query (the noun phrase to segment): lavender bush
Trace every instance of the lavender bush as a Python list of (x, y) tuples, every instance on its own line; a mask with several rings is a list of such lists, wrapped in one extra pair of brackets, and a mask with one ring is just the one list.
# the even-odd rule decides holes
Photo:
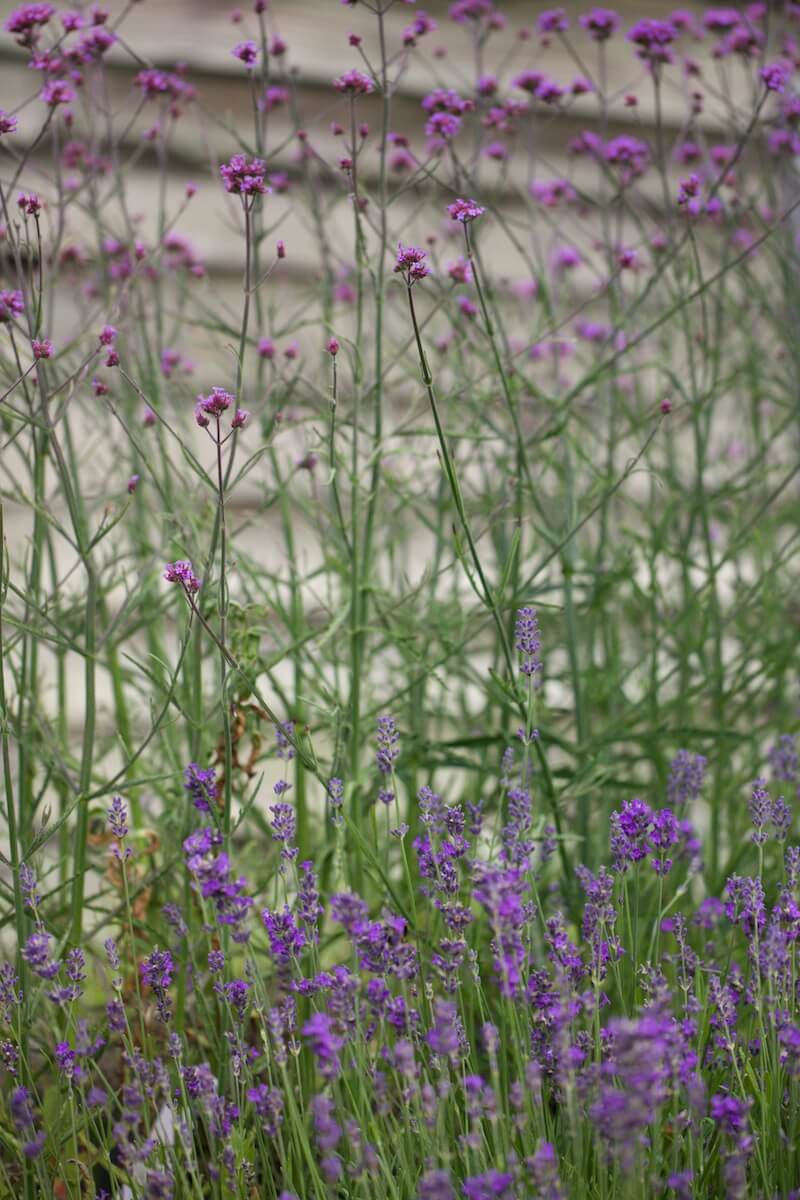
[[(342, 49), (326, 85), (303, 87), (304, 47), (283, 40), (293, 6), (264, 0), (233, 16), (229, 66), (242, 112), (230, 118), (204, 71), (149, 61), (135, 43), (141, 6), (79, 3), (71, 10), (26, 3), (6, 15), (0, 119), (0, 701), (3, 783), (0, 967), (0, 1192), (3, 1196), (369, 1198), (392, 1200), (800, 1196), (800, 1023), (796, 953), (800, 919), (800, 858), (792, 813), (798, 790), (797, 156), (800, 152), (800, 3), (696, 6), (633, 22), (607, 8), (529, 10), (517, 26), (494, 0), (457, 0), (430, 16), (406, 0), (333, 0)], [(227, 291), (184, 230), (199, 207), (242, 274)]]

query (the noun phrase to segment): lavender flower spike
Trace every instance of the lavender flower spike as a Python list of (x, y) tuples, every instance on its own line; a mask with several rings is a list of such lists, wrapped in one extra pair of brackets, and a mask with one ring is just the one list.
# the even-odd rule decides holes
[(528, 676), (532, 676), (541, 669), (541, 663), (539, 658), (540, 644), (540, 633), (536, 609), (532, 607), (522, 607), (517, 612), (515, 631), (515, 647), (521, 656), (521, 671)]

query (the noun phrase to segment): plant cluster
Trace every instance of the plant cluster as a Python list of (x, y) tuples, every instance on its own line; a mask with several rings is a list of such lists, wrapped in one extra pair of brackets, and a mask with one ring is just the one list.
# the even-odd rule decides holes
[[(343, 0), (357, 28), (312, 108), (298, 81), (280, 0), (235, 12), (231, 62), (247, 104), (235, 118), (220, 114), (210, 77), (145, 61), (128, 32), (140, 6), (22, 4), (6, 18), (6, 60), (37, 83), (0, 110), (0, 733), (3, 826), (0, 892), (0, 1196), (448, 1200), (800, 1195), (800, 1064), (797, 636), (797, 173), (800, 144), (800, 5), (792, 1), (683, 9), (626, 24), (614, 9), (546, 9), (518, 30), (494, 0), (455, 0), (435, 18), (408, 0)], [(239, 257), (208, 260), (181, 229), (205, 203)], [(149, 213), (134, 208), (136, 173), (148, 177)], [(461, 38), (461, 68), (451, 68), (443, 36)]]

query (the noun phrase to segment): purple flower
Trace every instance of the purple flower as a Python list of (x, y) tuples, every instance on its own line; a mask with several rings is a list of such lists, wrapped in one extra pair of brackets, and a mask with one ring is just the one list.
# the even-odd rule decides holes
[(433, 148), (442, 148), (444, 144), (457, 136), (461, 129), (462, 123), (460, 117), (447, 112), (435, 112), (429, 117), (424, 130), (427, 137), (432, 138)]
[(84, 63), (99, 60), (102, 56), (116, 41), (116, 36), (112, 30), (97, 25), (81, 38), (74, 52), (77, 59)]
[(523, 870), (517, 867), (500, 868), (484, 863), (475, 863), (473, 869), (474, 882), (474, 899), (483, 906), (487, 914), (492, 934), (491, 947), (495, 974), (501, 995), (508, 997), (516, 997), (522, 985), (522, 968), (528, 956), (522, 934), (529, 922), (530, 912), (523, 899), (529, 888)]
[(73, 1074), (76, 1056), (68, 1041), (63, 1041), (56, 1044), (54, 1055), (56, 1063), (60, 1070), (67, 1078), (71, 1078)]
[(249, 1008), (249, 991), (251, 986), (247, 981), (237, 979), (224, 983), (217, 980), (214, 984), (214, 991), (224, 1000), (228, 1003), (240, 1022), (244, 1020)]
[(584, 319), (580, 319), (575, 326), (575, 332), (577, 336), (590, 342), (601, 343), (609, 341), (613, 334), (613, 330), (611, 326), (605, 323)]
[(786, 84), (789, 72), (784, 64), (778, 62), (774, 62), (764, 66), (760, 71), (759, 75), (767, 91), (782, 93), (785, 91)]
[(425, 1172), (418, 1183), (417, 1200), (456, 1200), (456, 1194), (453, 1188), (449, 1171), (442, 1169), (432, 1169)]
[(647, 1127), (655, 1121), (658, 1108), (669, 1099), (673, 1070), (672, 1064), (679, 1047), (679, 1030), (672, 1018), (653, 1009), (637, 1019), (619, 1019), (609, 1023), (610, 1057), (603, 1065), (603, 1075), (614, 1082), (603, 1083), (598, 1098), (590, 1109), (591, 1118), (624, 1171), (630, 1171), (633, 1167), (637, 1146), (645, 1144)]
[(781, 1060), (790, 1078), (796, 1080), (800, 1075), (800, 1028), (792, 1024), (783, 1027), (780, 1032), (779, 1037), (781, 1048)]
[(13, 318), (22, 315), (25, 309), (24, 299), (21, 291), (17, 290), (0, 290), (0, 324), (6, 323), (10, 323)]
[(283, 1094), (279, 1089), (271, 1087), (264, 1082), (257, 1086), (249, 1089), (246, 1094), (248, 1100), (254, 1107), (268, 1136), (275, 1137), (283, 1122), (284, 1104)]
[(96, 1085), (89, 1088), (86, 1094), (85, 1101), (88, 1109), (105, 1107), (108, 1101), (108, 1093), (101, 1087)]
[(209, 424), (209, 416), (219, 421), (225, 411), (235, 403), (235, 397), (223, 388), (215, 386), (208, 396), (198, 395), (195, 407), (195, 417), (198, 425), (206, 428)]
[(526, 1170), (534, 1186), (536, 1194), (542, 1200), (561, 1200), (564, 1195), (559, 1179), (558, 1158), (554, 1145), (546, 1141), (541, 1141), (534, 1154), (525, 1160)]
[(554, 208), (563, 202), (568, 203), (577, 201), (577, 194), (571, 183), (565, 179), (555, 179), (548, 181), (532, 181), (529, 188), (531, 194), (537, 202), (548, 208)]
[(189, 794), (196, 809), (203, 812), (210, 812), (211, 803), (217, 799), (218, 791), (215, 772), (213, 768), (203, 769), (196, 763), (189, 763), (184, 770), (184, 788)]
[(332, 1187), (340, 1181), (343, 1169), (341, 1156), (335, 1154), (323, 1156), (320, 1160), (320, 1170), (326, 1183)]
[(348, 931), (359, 957), (359, 965), (363, 970), (382, 975), (393, 975), (403, 979), (413, 978), (417, 971), (416, 952), (415, 947), (404, 940), (407, 929), (405, 919), (384, 910), (384, 920), (372, 922), (366, 919), (355, 922)]
[(51, 936), (41, 924), (29, 936), (22, 951), (22, 956), (36, 975), (45, 980), (52, 980), (57, 975), (61, 965), (59, 960), (51, 960), (49, 956), (49, 948)]
[(649, 149), (646, 144), (636, 138), (626, 135), (621, 135), (607, 143), (603, 152), (606, 161), (610, 164), (622, 168), (631, 178), (642, 174), (647, 167), (650, 157)]
[(536, 94), (541, 84), (545, 81), (546, 77), (540, 70), (527, 68), (513, 78), (511, 85), (532, 95)]
[(10, 14), (6, 21), (5, 26), (6, 31), (14, 34), (19, 45), (32, 48), (38, 38), (41, 26), (47, 24), (55, 12), (55, 8), (49, 3), (31, 3), (24, 5)]
[(621, 19), (618, 13), (613, 10), (602, 8), (595, 8), (587, 14), (582, 15), (579, 19), (581, 25), (595, 41), (602, 42), (611, 37), (620, 27)]
[(317, 925), (324, 912), (320, 899), (318, 885), (313, 863), (309, 861), (305, 861), (300, 864), (301, 875), (297, 898), (297, 908), (300, 919), (309, 929), (309, 933), (315, 942), (318, 938)]
[(333, 776), (329, 781), (327, 791), (331, 812), (331, 818), (334, 824), (341, 824), (343, 819), (341, 814), (344, 796), (344, 785), (341, 779)]
[(181, 1073), (188, 1096), (193, 1099), (200, 1099), (214, 1095), (217, 1090), (217, 1082), (208, 1064), (204, 1062), (193, 1066), (186, 1066), (181, 1069)]
[(282, 843), (285, 849), (281, 852), (283, 857), (296, 858), (296, 851), (291, 854), (286, 854), (296, 835), (296, 818), (293, 806), (285, 801), (269, 806), (272, 817), (273, 840)]
[(402, 36), (403, 45), (413, 46), (418, 38), (436, 30), (438, 26), (437, 22), (423, 11), (419, 11), (410, 25), (404, 29)]
[(394, 271), (401, 274), (409, 288), (415, 282), (430, 274), (430, 270), (424, 261), (426, 257), (426, 252), (420, 248), (412, 246), (404, 246), (399, 242), (397, 256)]
[(34, 911), (41, 902), (41, 896), (38, 892), (37, 879), (34, 870), (22, 861), (19, 867), (19, 877), (24, 906)]
[(513, 1174), (492, 1169), (485, 1173), (467, 1178), (462, 1187), (462, 1195), (468, 1200), (514, 1200), (515, 1196)]
[(333, 87), (339, 92), (351, 95), (365, 95), (374, 91), (375, 85), (371, 78), (358, 70), (352, 69), (333, 80)]
[(434, 1002), (434, 1024), (426, 1035), (426, 1042), (437, 1056), (456, 1062), (461, 1056), (463, 1047), (463, 1029), (458, 1014), (457, 1005), (453, 1002), (437, 998)]
[(394, 765), (399, 755), (399, 735), (394, 718), (388, 715), (384, 715), (377, 718), (377, 740), (378, 748), (376, 752), (376, 763), (381, 774), (390, 776), (394, 769)]
[(128, 816), (126, 806), (121, 796), (113, 797), (107, 813), (109, 827), (113, 836), (120, 840), (124, 839), (127, 835), (129, 831), (127, 822)]
[(693, 755), (687, 750), (681, 749), (672, 761), (667, 786), (667, 804), (676, 811), (689, 804), (696, 802), (700, 797), (705, 776), (706, 760), (702, 755)]
[(127, 1029), (127, 1024), (124, 1006), (119, 1000), (111, 1000), (106, 1006), (106, 1015), (109, 1031), (113, 1033), (125, 1033)]
[(441, 796), (434, 792), (426, 784), (420, 788), (417, 797), (419, 804), (420, 821), (433, 833), (442, 833), (445, 827), (446, 806)]
[(248, 70), (252, 70), (258, 61), (259, 51), (256, 43), (252, 40), (247, 40), (236, 45), (232, 51), (232, 55), (241, 61)]
[(574, 269), (580, 266), (583, 260), (580, 254), (575, 247), (568, 245), (563, 245), (556, 248), (551, 255), (551, 265), (552, 269), (555, 273), (560, 274)]
[(784, 841), (791, 829), (793, 820), (791, 808), (786, 802), (783, 796), (780, 796), (773, 802), (771, 818), (775, 839), (780, 842)]
[(543, 103), (554, 104), (558, 102), (565, 94), (565, 89), (554, 80), (544, 77), (536, 88), (534, 94), (535, 98)]
[(483, 156), (498, 162), (506, 160), (509, 153), (508, 148), (505, 143), (497, 141), (490, 143), (483, 148), (481, 152)]
[(275, 731), (277, 754), (279, 758), (287, 762), (292, 760), (295, 756), (295, 751), (294, 747), (289, 739), (295, 734), (295, 723), (292, 719), (281, 724), (275, 724)]
[(19, 1132), (23, 1132), (34, 1124), (34, 1115), (29, 1090), (24, 1087), (19, 1087), (12, 1091), (9, 1097), (9, 1107), (14, 1125)]
[(581, 931), (590, 948), (592, 974), (597, 979), (605, 978), (608, 963), (621, 958), (622, 950), (614, 931), (617, 913), (613, 898), (615, 877), (602, 866), (596, 877), (586, 868), (579, 865), (574, 869), (586, 896)]
[(34, 192), (28, 193), (20, 192), (16, 202), (21, 212), (28, 216), (38, 217), (41, 213), (42, 203), (38, 194)]
[(157, 990), (164, 990), (170, 986), (174, 964), (169, 951), (161, 951), (156, 948), (140, 965), (140, 972), (143, 984)]
[(791, 846), (786, 849), (784, 857), (787, 886), (791, 892), (797, 889), (800, 878), (800, 846)]
[(76, 94), (74, 89), (67, 83), (63, 80), (51, 80), (45, 86), (40, 93), (40, 99), (51, 108), (74, 101)]
[(479, 218), (487, 211), (475, 201), (470, 199), (458, 199), (448, 206), (447, 210), (451, 219), (459, 221), (465, 224)]
[(118, 971), (120, 968), (121, 961), (117, 945), (113, 938), (109, 938), (104, 941), (104, 948), (109, 964), (114, 971)]
[(366, 902), (359, 896), (353, 893), (339, 893), (330, 896), (330, 909), (332, 918), (342, 925), (350, 936), (357, 926), (368, 919), (368, 908)]
[(464, 23), (471, 21), (476, 23), (484, 22), (489, 29), (499, 29), (505, 27), (505, 19), (496, 9), (494, 0), (457, 0), (449, 6), (449, 14), (452, 20), (458, 23)]
[(86, 979), (85, 967), (86, 963), (85, 955), (82, 949), (78, 947), (74, 947), (67, 952), (65, 963), (65, 970), (67, 977), (73, 985), (72, 992), (72, 999), (76, 999), (83, 993), (78, 985)]
[(624, 802), (621, 810), (611, 814), (611, 848), (614, 859), (614, 869), (623, 873), (630, 864), (638, 862), (645, 858), (647, 853), (646, 839), (653, 819), (653, 812), (643, 800), (635, 798), (630, 801)]
[(178, 938), (182, 939), (186, 937), (188, 933), (188, 929), (181, 910), (178, 905), (169, 902), (164, 904), (161, 911), (167, 923), (175, 932)]
[(702, 182), (700, 178), (695, 172), (689, 176), (680, 180), (679, 185), (677, 199), (678, 205), (682, 207), (687, 206), (691, 214), (695, 215), (700, 206), (692, 203), (700, 194), (702, 190)]
[(140, 972), (142, 983), (152, 989), (156, 997), (159, 1019), (166, 1024), (169, 1020), (171, 1015), (167, 995), (167, 991), (171, 983), (174, 964), (170, 951), (162, 951), (156, 948), (140, 963)]
[(790, 734), (785, 734), (780, 736), (778, 740), (770, 749), (768, 755), (769, 762), (775, 779), (779, 781), (792, 782), (797, 782), (800, 766), (794, 736)]
[(244, 154), (235, 154), (227, 164), (220, 165), (220, 174), (222, 178), (227, 192), (245, 197), (265, 194), (268, 190), (264, 181), (264, 176), (266, 168), (265, 163), (259, 159), (248, 160)]
[(680, 832), (678, 823), (673, 813), (668, 807), (656, 812), (653, 816), (652, 823), (648, 837), (648, 850), (656, 856), (651, 859), (651, 864), (656, 874), (660, 876), (668, 874), (673, 864), (673, 859), (666, 857), (669, 850), (680, 841)]
[(725, 33), (738, 24), (741, 18), (738, 10), (731, 8), (722, 8), (720, 9), (708, 9), (703, 16), (703, 25), (709, 31), (717, 33)]
[(317, 1012), (302, 1026), (302, 1034), (307, 1039), (323, 1078), (328, 1079), (336, 1078), (342, 1068), (338, 1056), (344, 1044), (344, 1039), (333, 1031), (333, 1021), (327, 1013)]
[(282, 912), (266, 910), (262, 911), (262, 921), (269, 938), (271, 955), (279, 967), (287, 967), (297, 958), (307, 943), (307, 938), (303, 929), (296, 922), (289, 908), (286, 904)]
[[(423, 98), (422, 105), (423, 109), (430, 114), (440, 112), (459, 117), (466, 113), (474, 110), (474, 104), (472, 100), (462, 98), (457, 92), (448, 88), (437, 88)], [(395, 139), (399, 136), (394, 134)]]
[(35, 1132), (35, 1118), (28, 1088), (21, 1086), (12, 1091), (9, 1097), (9, 1108), (13, 1124), (23, 1139), (23, 1151), (26, 1157), (33, 1159), (39, 1156), (44, 1147), (46, 1136), (44, 1130)]
[(523, 867), (527, 866), (530, 855), (534, 847), (533, 842), (525, 836), (529, 832), (532, 821), (532, 812), (529, 792), (524, 789), (509, 789), (507, 797), (508, 803), (508, 818), (502, 829), (503, 850), (502, 854), (503, 860), (514, 866)]
[(252, 897), (246, 894), (247, 881), (245, 877), (231, 878), (227, 853), (220, 853), (209, 857), (222, 840), (221, 836), (212, 829), (205, 828), (189, 835), (184, 844), (187, 868), (195, 878), (201, 895), (212, 899), (219, 924), (231, 926), (231, 936), (237, 944), (249, 941), (249, 933), (245, 927), (245, 918), (253, 903)]
[(730, 923), (741, 925), (746, 937), (750, 939), (763, 930), (766, 924), (766, 912), (763, 883), (760, 878), (733, 876), (727, 880), (725, 888), (727, 899), (725, 903), (725, 913)]
[(729, 1094), (718, 1093), (711, 1097), (710, 1108), (710, 1115), (725, 1133), (735, 1136), (740, 1135), (747, 1127), (747, 1118), (751, 1103)]
[(135, 86), (139, 88), (145, 100), (152, 100), (167, 96), (174, 102), (185, 101), (191, 101), (195, 95), (195, 88), (176, 73), (170, 73), (156, 69), (147, 69), (138, 73), (134, 81)]
[(748, 807), (754, 831), (750, 838), (757, 845), (763, 845), (767, 840), (768, 835), (766, 828), (772, 816), (773, 805), (766, 787), (766, 781), (760, 777), (754, 782)]
[(596, 90), (592, 80), (584, 76), (575, 76), (569, 86), (570, 93), (575, 96), (590, 94)]
[(768, 149), (774, 154), (800, 155), (800, 137), (792, 130), (778, 128), (770, 131), (767, 140)]
[(563, 8), (542, 11), (539, 16), (538, 21), (539, 31), (544, 34), (556, 32), (559, 33), (568, 31), (569, 25), (569, 21), (565, 11)]
[(536, 609), (529, 606), (517, 609), (515, 629), (515, 647), (521, 657), (520, 669), (522, 673), (531, 677), (541, 670), (541, 663), (539, 657), (540, 645), (540, 633)]
[(637, 22), (627, 33), (627, 39), (637, 47), (637, 55), (652, 65), (669, 63), (673, 61), (673, 56), (669, 47), (679, 34), (672, 22), (648, 18)]
[(187, 560), (181, 560), (166, 565), (163, 578), (167, 581), (173, 583), (179, 583), (189, 595), (194, 595), (200, 590), (201, 582), (194, 574), (191, 562)]
[(696, 18), (696, 14), (689, 10), (685, 9), (676, 9), (671, 12), (669, 19), (679, 33), (685, 33), (690, 35), (696, 39), (701, 40), (703, 36), (702, 30), (699, 25)]
[(171, 1172), (162, 1170), (148, 1169), (145, 1176), (144, 1193), (144, 1200), (173, 1200), (175, 1193), (175, 1178)]
[(750, 22), (742, 22), (733, 26), (729, 31), (719, 42), (713, 51), (714, 57), (721, 58), (732, 54), (736, 54), (746, 58), (757, 55), (760, 51), (764, 42), (764, 33), (758, 29)]
[(14, 116), (5, 112), (6, 111), (0, 108), (0, 136), (12, 133), (17, 129), (17, 118)]
[(46, 1140), (46, 1134), (44, 1128), (35, 1133), (31, 1139), (23, 1143), (23, 1152), (28, 1159), (36, 1159), (43, 1151)]

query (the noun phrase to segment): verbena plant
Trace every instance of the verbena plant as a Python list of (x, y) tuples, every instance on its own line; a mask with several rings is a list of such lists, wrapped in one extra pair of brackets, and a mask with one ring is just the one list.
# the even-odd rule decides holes
[[(198, 79), (146, 63), (124, 31), (129, 10), (26, 4), (7, 18), (8, 47), (32, 68), (23, 96), (2, 98), (0, 337), (3, 543), (0, 638), (4, 832), (0, 1175), (3, 1196), (416, 1198), (799, 1195), (797, 972), (800, 848), (791, 844), (797, 761), (797, 281), (794, 224), (800, 102), (791, 82), (800, 56), (797, 3), (679, 11), (625, 28), (613, 10), (539, 12), (537, 29), (513, 31), (492, 0), (454, 0), (448, 11), (463, 52), (450, 73), (431, 17), (391, 0), (357, 1), (340, 71), (312, 113), (279, 32), (280, 6), (257, 0), (234, 50), (253, 118), (223, 120)], [(208, 197), (236, 234), (243, 280), (236, 295), (219, 288), (180, 229), (186, 208)], [(130, 193), (145, 170), (154, 204), (143, 223)], [(315, 265), (311, 294), (288, 272), (300, 252)], [(199, 178), (177, 196), (172, 150)], [(397, 134), (394, 113), (412, 107), (416, 121)]]

